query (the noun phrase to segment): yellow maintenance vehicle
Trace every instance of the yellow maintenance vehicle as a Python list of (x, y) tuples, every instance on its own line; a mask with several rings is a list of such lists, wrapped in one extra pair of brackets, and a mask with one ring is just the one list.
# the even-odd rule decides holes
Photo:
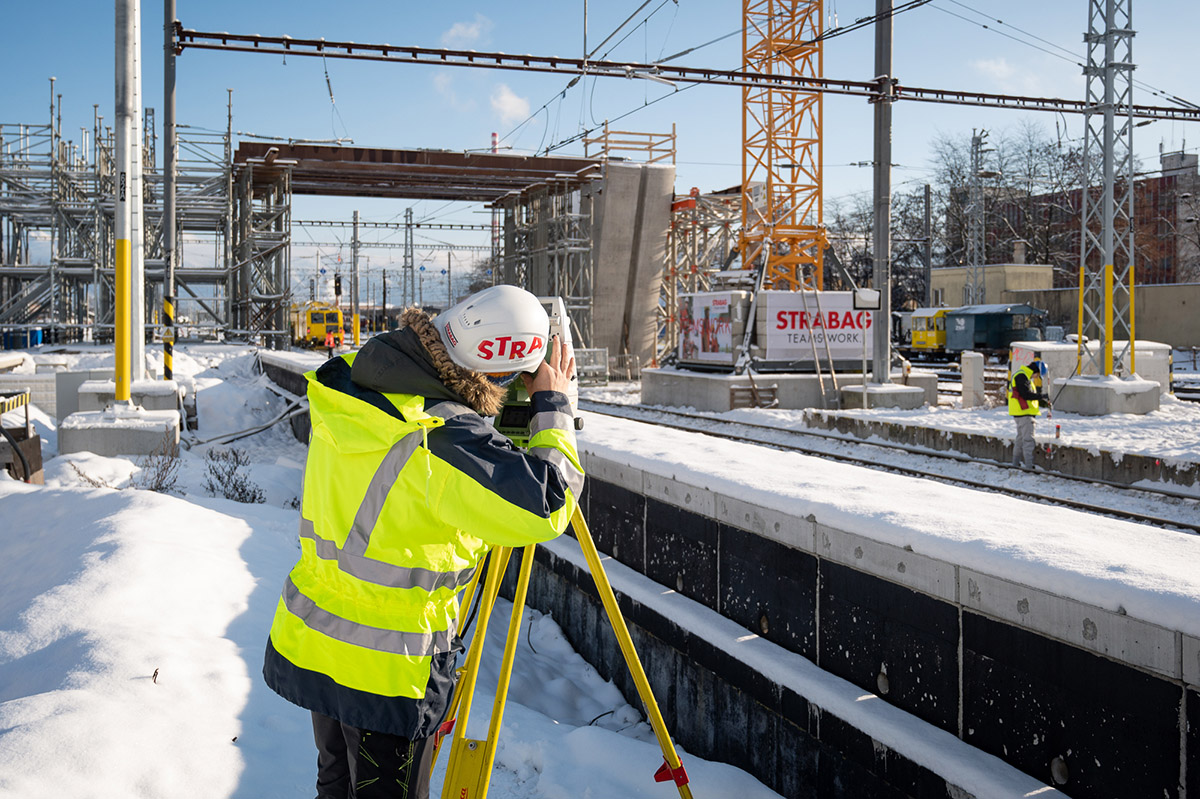
[(344, 338), (343, 314), (336, 306), (321, 302), (310, 301), (302, 304), (293, 304), (291, 310), (292, 341), (295, 345), (318, 348), (326, 346), (327, 334), (333, 332), (335, 346), (342, 346)]
[(946, 313), (955, 309), (943, 307), (918, 308), (913, 311), (911, 317), (911, 355), (921, 357), (941, 356), (945, 354), (946, 344)]

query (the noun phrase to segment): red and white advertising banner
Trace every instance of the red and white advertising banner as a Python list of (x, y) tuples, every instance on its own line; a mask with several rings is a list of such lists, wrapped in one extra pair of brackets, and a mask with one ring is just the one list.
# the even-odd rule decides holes
[(870, 332), (875, 312), (853, 309), (853, 291), (820, 291), (819, 303), (815, 292), (763, 291), (758, 294), (758, 342), (762, 349), (761, 356), (768, 361), (812, 362), (814, 344), (819, 358), (823, 363), (829, 357), (838, 361), (871, 359), (873, 354), (873, 336)]
[[(740, 338), (744, 333), (745, 314), (742, 304), (747, 300), (746, 292), (708, 292), (679, 295), (680, 338), (679, 356), (682, 361), (732, 364), (734, 360), (734, 346), (743, 344)], [(735, 342), (735, 327), (739, 340)]]

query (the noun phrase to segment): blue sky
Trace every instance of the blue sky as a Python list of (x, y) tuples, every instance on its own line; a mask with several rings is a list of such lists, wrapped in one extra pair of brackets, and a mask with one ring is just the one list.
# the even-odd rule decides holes
[[(434, 67), (188, 50), (178, 60), (178, 121), (203, 128), (224, 129), (227, 87), (233, 89), (234, 130), (269, 136), (322, 139), (345, 135), (361, 146), (485, 149), (494, 130), (517, 152), (530, 152), (627, 113), (613, 127), (642, 131), (678, 130), (678, 191), (720, 189), (740, 182), (741, 92), (731, 87), (698, 87), (681, 91), (647, 81), (586, 79), (561, 97), (566, 77), (457, 67)], [(1082, 58), (1086, 0), (935, 0), (895, 19), (894, 74), (905, 85), (1082, 99), (1084, 84), (1080, 70), (1060, 47)], [(578, 57), (583, 51), (583, 1), (518, 3), (373, 1), (177, 0), (179, 20), (191, 29)], [(0, 96), (0, 122), (42, 123), (48, 117), (50, 75), (63, 95), (63, 128), (71, 139), (91, 124), (93, 103), (110, 122), (113, 116), (113, 3), (76, 1), (8, 4), (0, 40), (8, 66)], [(930, 168), (929, 140), (938, 134), (969, 136), (973, 127), (1001, 131), (1031, 118), (1051, 135), (1081, 136), (1081, 118), (1054, 114), (900, 102), (894, 110), (894, 185), (907, 188), (925, 182)], [(1134, 5), (1136, 80), (1199, 103), (1195, 31), (1200, 28), (1200, 5), (1191, 0), (1159, 0)], [(637, 18), (646, 24), (628, 26), (602, 51), (619, 60), (652, 61), (731, 33), (741, 26), (741, 3), (730, 0), (653, 0)], [(870, 190), (870, 169), (850, 165), (872, 159), (872, 110), (864, 99), (829, 96), (825, 105), (826, 201)], [(869, 27), (827, 41), (825, 76), (866, 81), (874, 77), (873, 30)], [(1135, 147), (1145, 169), (1156, 167), (1160, 143), (1168, 150), (1200, 148), (1200, 125), (1163, 121), (1137, 129)], [(143, 0), (144, 95), (146, 104), (161, 107), (162, 3)], [(406, 202), (301, 199), (294, 216), (348, 218), (355, 207), (372, 220), (402, 219)], [(641, 4), (640, 0), (590, 0), (587, 41), (593, 48)], [(739, 68), (741, 36), (734, 35), (675, 60), (676, 65)], [(485, 221), (478, 207), (417, 202), (415, 216), (449, 222)], [(826, 0), (826, 19), (846, 25), (875, 11), (872, 0)], [(1167, 104), (1143, 89), (1135, 91), (1135, 103)], [(577, 142), (557, 152), (583, 155)], [(331, 105), (325, 70), (337, 105)]]

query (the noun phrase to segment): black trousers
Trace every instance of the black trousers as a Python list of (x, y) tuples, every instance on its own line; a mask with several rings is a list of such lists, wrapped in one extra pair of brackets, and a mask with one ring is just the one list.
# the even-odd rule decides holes
[(318, 753), (317, 799), (428, 799), (434, 743), (433, 737), (410, 741), (404, 737), (373, 732), (346, 725), (320, 713), (312, 712), (314, 735)]

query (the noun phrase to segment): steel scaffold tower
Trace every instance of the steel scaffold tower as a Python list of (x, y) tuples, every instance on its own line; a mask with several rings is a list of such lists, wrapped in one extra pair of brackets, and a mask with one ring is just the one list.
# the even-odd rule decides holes
[[(740, 246), (743, 268), (753, 267), (760, 256), (765, 256), (764, 288), (800, 290), (823, 287), (823, 252), (826, 246), (822, 224), (822, 150), (823, 96), (819, 89), (744, 86), (742, 90), (743, 110), (742, 231)], [(822, 0), (743, 0), (743, 72), (821, 79), (822, 73)]]
[(566, 175), (536, 184), (520, 192), (512, 192), (495, 203), (503, 212), (504, 245), (503, 249), (502, 282), (523, 287), (538, 296), (561, 296), (565, 302), (572, 327), (572, 337), (576, 347), (589, 348), (594, 342), (593, 306), (594, 278), (592, 235), (593, 200), (600, 176), (599, 170), (587, 169), (575, 175)]
[(722, 195), (702, 195), (694, 188), (692, 194), (673, 203), (670, 226), (668, 230), (667, 263), (664, 270), (659, 304), (657, 308), (658, 319), (657, 356), (659, 362), (677, 349), (679, 338), (679, 294), (709, 291), (715, 274), (725, 267), (730, 253), (737, 247), (737, 227), (740, 221), (740, 194)]
[(247, 163), (237, 169), (237, 223), (233, 243), (236, 261), (230, 269), (237, 286), (231, 334), (262, 340), (271, 349), (286, 347), (288, 332), (288, 310), (291, 299), (290, 279), (291, 199), (291, 169), (287, 166)]
[[(114, 216), (115, 136), (96, 110), (92, 130), (80, 129), (80, 144), (64, 139), (61, 129), (61, 98), (55, 97), (49, 125), (0, 124), (0, 330), (45, 329), (51, 337), (67, 340), (111, 341), (114, 322)], [(189, 328), (211, 331), (225, 328), (228, 315), (222, 308), (231, 223), (229, 135), (188, 130), (181, 134), (177, 209), (176, 252), (213, 243), (215, 266), (197, 267), (181, 260), (176, 279), (183, 296), (177, 300)], [(144, 217), (141, 241), (145, 249), (147, 291), (160, 294), (164, 271), (162, 240), (162, 175), (155, 170), (154, 113), (146, 111), (142, 190)], [(146, 301), (146, 317), (140, 322), (153, 326), (157, 321), (160, 302)]]
[[(1132, 74), (1135, 67), (1132, 58), (1132, 0), (1089, 0), (1089, 28), (1085, 37), (1087, 57), (1084, 69), (1088, 110), (1085, 116), (1084, 175), (1082, 198), (1082, 242), (1080, 260), (1079, 311), (1079, 372), (1083, 372), (1082, 358), (1087, 357), (1100, 375), (1112, 375), (1129, 353), (1128, 372), (1135, 371), (1133, 344), (1134, 335), (1133, 162)], [(1097, 157), (1101, 159), (1102, 187), (1099, 198), (1086, 188)], [(1102, 342), (1096, 353), (1083, 346), (1083, 336)], [(1121, 351), (1114, 356), (1115, 340), (1125, 341)]]

